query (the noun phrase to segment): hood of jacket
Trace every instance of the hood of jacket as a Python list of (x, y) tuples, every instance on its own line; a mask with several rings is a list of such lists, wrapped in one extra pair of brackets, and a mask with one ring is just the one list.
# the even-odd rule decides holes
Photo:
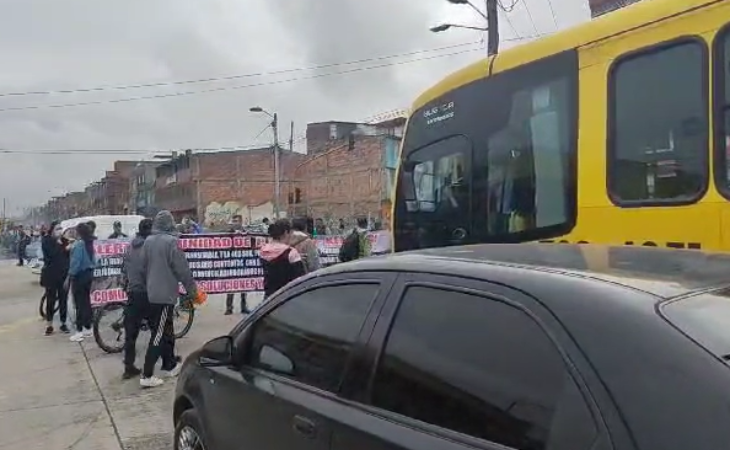
[(153, 220), (153, 232), (157, 233), (172, 234), (176, 234), (176, 226), (174, 218), (170, 212), (166, 210), (161, 210), (163, 211), (159, 211)]
[(132, 241), (131, 244), (132, 248), (136, 248), (135, 249), (142, 247), (144, 243), (145, 239), (145, 238), (140, 236), (136, 236)]
[(286, 250), (291, 248), (290, 246), (282, 242), (272, 241), (262, 246), (259, 251), (259, 256), (263, 259), (267, 261), (272, 261), (276, 259), (282, 255)]
[(306, 233), (299, 231), (293, 231), (291, 234), (290, 241), (290, 245), (295, 247), (304, 242), (311, 238), (310, 237), (307, 233)]

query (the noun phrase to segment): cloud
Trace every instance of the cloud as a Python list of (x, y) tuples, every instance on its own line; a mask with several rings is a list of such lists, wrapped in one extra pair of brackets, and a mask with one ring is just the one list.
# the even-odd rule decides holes
[[(56, 90), (163, 82), (276, 71), (418, 51), (478, 40), (479, 36), (471, 32), (430, 33), (427, 28), (440, 21), (478, 22), (478, 17), (465, 8), (449, 5), (443, 0), (319, 0), (312, 2), (281, 0), (173, 0), (106, 2), (79, 0), (0, 0), (0, 52), (3, 56), (3, 69), (0, 73), (0, 93)], [(406, 107), (417, 94), (440, 78), (482, 56), (475, 52), (334, 76), (312, 77), (371, 66), (377, 62), (195, 84), (83, 93), (0, 97), (0, 109), (85, 102), (102, 102), (140, 96), (151, 96), (270, 83), (262, 86), (134, 102), (105, 103), (89, 106), (0, 112), (0, 148), (26, 152), (21, 154), (0, 154), (0, 196), (7, 197), (11, 209), (42, 203), (52, 194), (75, 190), (102, 176), (115, 159), (137, 158), (144, 155), (39, 155), (37, 151), (56, 149), (155, 149), (227, 147), (250, 144), (266, 124), (266, 119), (247, 111), (254, 104), (279, 113), (282, 122), (295, 121), (298, 135), (303, 134), (307, 122), (325, 120), (360, 120), (388, 110)], [(587, 10), (583, 0), (551, 0), (562, 26), (587, 18)], [(543, 32), (554, 31), (547, 0), (528, 1), (535, 25)], [(509, 16), (520, 36), (528, 36), (533, 28), (522, 3)], [(503, 19), (502, 38), (516, 37)], [(256, 143), (268, 144), (269, 133), (262, 133)], [(389, 61), (402, 63), (418, 56)]]

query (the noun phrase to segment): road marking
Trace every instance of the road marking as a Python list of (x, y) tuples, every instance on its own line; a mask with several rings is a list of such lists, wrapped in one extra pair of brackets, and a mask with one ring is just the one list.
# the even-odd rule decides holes
[(27, 318), (21, 319), (4, 325), (0, 325), (0, 334), (16, 331), (24, 326), (38, 321), (38, 318)]

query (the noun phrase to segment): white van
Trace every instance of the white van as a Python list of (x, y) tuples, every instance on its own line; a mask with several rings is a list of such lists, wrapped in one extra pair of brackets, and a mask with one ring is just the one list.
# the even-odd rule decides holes
[(138, 215), (101, 215), (97, 216), (91, 216), (75, 218), (62, 221), (61, 226), (65, 235), (69, 237), (74, 236), (73, 228), (80, 223), (92, 221), (96, 222), (96, 235), (98, 239), (107, 239), (113, 232), (113, 224), (117, 221), (121, 223), (123, 233), (129, 236), (130, 238), (134, 236), (138, 230), (139, 223), (144, 219), (144, 216)]

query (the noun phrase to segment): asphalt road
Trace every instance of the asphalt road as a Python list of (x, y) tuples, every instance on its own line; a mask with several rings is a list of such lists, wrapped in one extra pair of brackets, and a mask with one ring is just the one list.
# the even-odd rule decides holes
[[(15, 267), (12, 261), (0, 261), (0, 449), (89, 450), (172, 450), (172, 425), (171, 421), (173, 380), (158, 389), (141, 390), (136, 380), (123, 381), (121, 377), (122, 370), (121, 355), (109, 355), (99, 349), (92, 338), (80, 344), (70, 342), (67, 335), (42, 336), (46, 324), (38, 316), (38, 304), (42, 291), (37, 282), (38, 277), (25, 268)], [(192, 330), (186, 338), (178, 341), (178, 352), (183, 356), (209, 339), (228, 332), (240, 319), (240, 315), (224, 316), (224, 296), (211, 296), (208, 304), (198, 311)], [(138, 347), (138, 359), (140, 366), (148, 335), (142, 334)]]

